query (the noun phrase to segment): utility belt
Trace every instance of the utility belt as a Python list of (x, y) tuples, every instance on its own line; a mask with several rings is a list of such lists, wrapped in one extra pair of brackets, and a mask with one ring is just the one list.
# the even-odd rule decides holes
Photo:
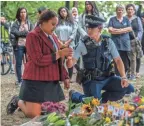
[(104, 71), (104, 72), (100, 70), (97, 68), (93, 69), (95, 70), (85, 70), (84, 78), (82, 79), (87, 80), (95, 80), (100, 81), (106, 79), (106, 78), (114, 75), (114, 72), (110, 71)]
[(100, 81), (104, 80), (108, 77), (116, 75), (115, 74), (115, 70), (114, 72), (113, 68), (112, 64), (111, 64), (108, 69), (107, 71), (102, 71), (97, 68), (91, 70), (85, 69), (77, 69), (78, 71), (76, 78), (76, 82), (80, 84), (85, 81), (88, 80), (95, 80)]

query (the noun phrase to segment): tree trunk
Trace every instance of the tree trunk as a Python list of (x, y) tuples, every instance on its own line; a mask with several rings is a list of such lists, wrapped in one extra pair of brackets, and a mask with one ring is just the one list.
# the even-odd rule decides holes
[(70, 1), (66, 1), (65, 3), (65, 7), (68, 8), (69, 11), (70, 7)]
[(73, 1), (73, 7), (79, 8), (78, 7), (78, 1)]

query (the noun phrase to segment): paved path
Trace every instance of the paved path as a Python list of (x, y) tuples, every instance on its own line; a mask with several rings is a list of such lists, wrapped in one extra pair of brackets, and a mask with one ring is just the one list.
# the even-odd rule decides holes
[(142, 63), (140, 69), (140, 74), (143, 75), (144, 75), (144, 63)]

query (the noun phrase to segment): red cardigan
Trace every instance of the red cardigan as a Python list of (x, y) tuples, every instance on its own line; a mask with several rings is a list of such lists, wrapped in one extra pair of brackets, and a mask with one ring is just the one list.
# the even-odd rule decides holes
[[(27, 54), (26, 55), (27, 59), (27, 63), (26, 61), (23, 77), (23, 79), (31, 80), (48, 81), (52, 81), (59, 80), (63, 81), (64, 79), (68, 78), (68, 74), (65, 68), (64, 67), (62, 59), (56, 60), (56, 58), (53, 46), (51, 42), (50, 42), (45, 34), (41, 29), (40, 27), (37, 27), (27, 35), (26, 40), (26, 50)], [(58, 41), (56, 37), (56, 36), (53, 35), (53, 39), (54, 39), (59, 49), (59, 47)]]

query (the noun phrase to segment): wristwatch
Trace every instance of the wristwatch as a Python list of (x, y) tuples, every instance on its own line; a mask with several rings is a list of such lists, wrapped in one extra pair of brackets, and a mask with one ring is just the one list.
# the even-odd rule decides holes
[(127, 77), (121, 77), (122, 80), (127, 80)]

